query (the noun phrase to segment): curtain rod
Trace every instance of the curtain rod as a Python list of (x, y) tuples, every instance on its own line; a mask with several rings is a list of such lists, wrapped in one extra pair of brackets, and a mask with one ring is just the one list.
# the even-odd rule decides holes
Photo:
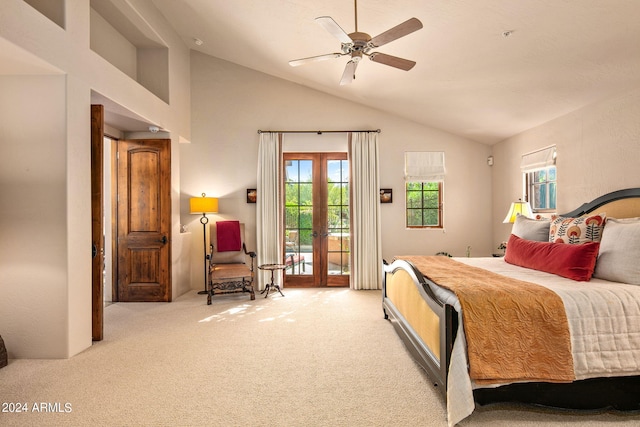
[(256, 131), (258, 134), (265, 133), (315, 133), (319, 135), (326, 133), (339, 133), (362, 132), (374, 132), (379, 133), (382, 131), (379, 129), (375, 130), (336, 130), (324, 131), (320, 130), (316, 131), (283, 131), (261, 130)]

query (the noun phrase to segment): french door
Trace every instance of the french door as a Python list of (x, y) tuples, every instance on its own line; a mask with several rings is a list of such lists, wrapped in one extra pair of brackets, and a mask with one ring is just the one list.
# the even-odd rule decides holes
[(349, 200), (349, 167), (346, 153), (284, 153), (284, 171), (285, 215), (284, 236), (285, 285), (291, 287), (349, 286), (350, 270), (350, 223)]

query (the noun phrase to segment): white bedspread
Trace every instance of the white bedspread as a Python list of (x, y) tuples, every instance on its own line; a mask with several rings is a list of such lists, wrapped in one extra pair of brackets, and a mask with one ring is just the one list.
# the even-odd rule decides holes
[[(554, 291), (561, 297), (565, 307), (570, 330), (574, 368), (576, 379), (603, 377), (640, 375), (640, 286), (605, 281), (595, 278), (588, 282), (578, 282), (551, 274), (508, 264), (501, 258), (456, 258), (456, 260), (471, 266), (487, 269), (503, 275), (538, 284)], [(470, 379), (467, 367), (466, 345), (462, 325), (462, 317), (459, 313), (459, 328), (452, 355), (448, 378), (447, 399), (448, 423), (453, 426), (471, 414), (475, 407), (472, 391), (475, 386)], [(436, 292), (444, 301), (453, 305), (460, 314), (460, 305), (453, 293), (440, 288)]]

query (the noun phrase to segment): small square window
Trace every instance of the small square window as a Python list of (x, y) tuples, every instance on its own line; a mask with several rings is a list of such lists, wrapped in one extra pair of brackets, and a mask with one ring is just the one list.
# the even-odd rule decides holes
[(442, 182), (406, 182), (406, 224), (408, 228), (442, 228)]

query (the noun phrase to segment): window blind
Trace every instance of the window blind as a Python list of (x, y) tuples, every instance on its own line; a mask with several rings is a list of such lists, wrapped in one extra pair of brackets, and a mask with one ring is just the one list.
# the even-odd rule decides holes
[(445, 176), (445, 163), (444, 152), (405, 152), (405, 181), (410, 182), (426, 182), (443, 181)]
[(532, 152), (523, 155), (521, 161), (521, 170), (524, 172), (528, 172), (554, 165), (556, 157), (556, 146), (551, 146)]

